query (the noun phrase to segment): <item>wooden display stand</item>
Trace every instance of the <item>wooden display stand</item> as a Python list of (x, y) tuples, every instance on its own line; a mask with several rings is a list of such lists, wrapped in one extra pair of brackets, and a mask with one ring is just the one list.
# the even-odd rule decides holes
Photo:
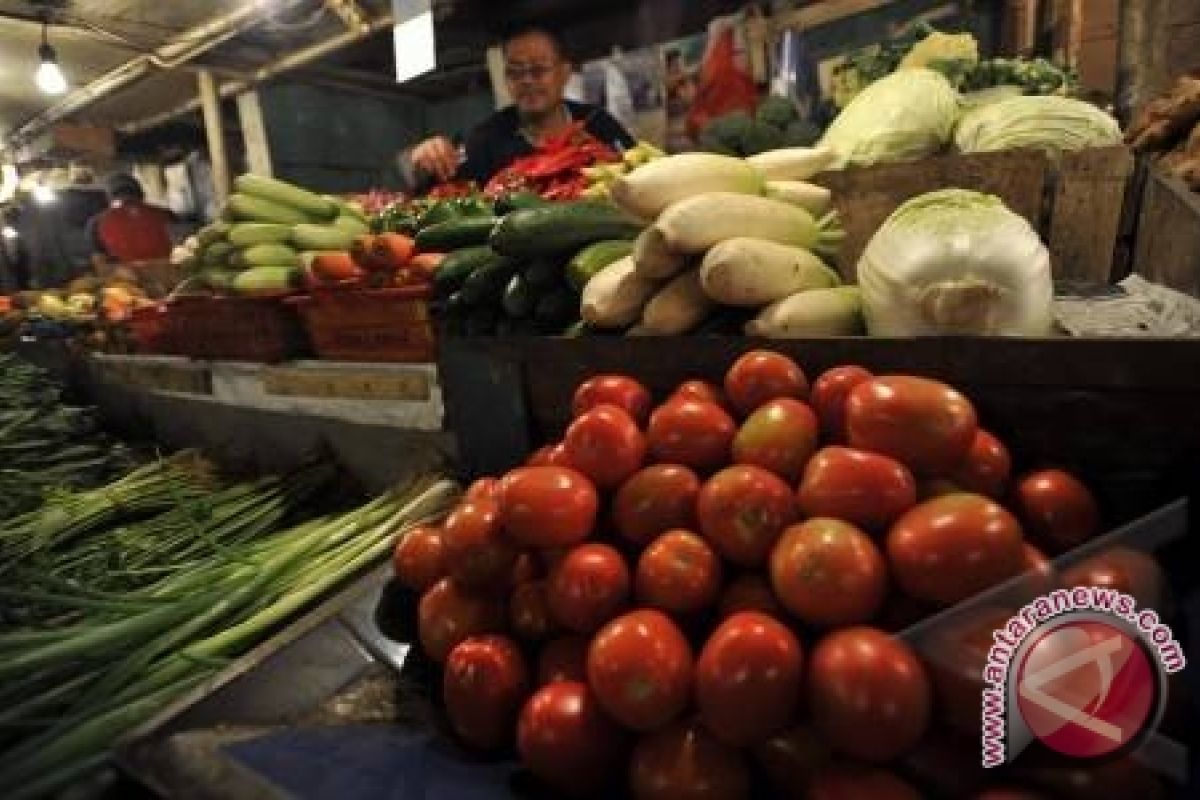
[(1147, 177), (1141, 205), (1136, 247), (1133, 260), (1134, 271), (1148, 279), (1200, 298), (1200, 195), (1191, 191), (1180, 181), (1151, 168)]

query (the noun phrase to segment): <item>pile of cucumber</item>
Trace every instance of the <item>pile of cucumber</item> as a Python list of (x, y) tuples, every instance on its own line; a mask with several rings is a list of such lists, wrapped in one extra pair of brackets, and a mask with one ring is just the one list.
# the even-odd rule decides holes
[(197, 235), (200, 247), (190, 266), (195, 283), (216, 293), (249, 296), (280, 293), (303, 287), (306, 253), (349, 250), (357, 236), (368, 233), (368, 222), (361, 208), (331, 196), (321, 196), (283, 181), (247, 173), (237, 178), (220, 220), (202, 229)]
[(448, 254), (434, 277), (435, 307), (447, 335), (471, 336), (540, 334), (551, 335), (567, 332), (579, 324), (580, 293), (588, 280), (605, 266), (631, 253), (633, 241), (643, 226), (606, 202), (584, 201), (572, 203), (530, 204), (488, 221), (464, 219), (417, 232), (418, 246), (437, 249), (437, 243), (427, 242), (430, 235), (455, 237), (453, 245), (444, 247)]

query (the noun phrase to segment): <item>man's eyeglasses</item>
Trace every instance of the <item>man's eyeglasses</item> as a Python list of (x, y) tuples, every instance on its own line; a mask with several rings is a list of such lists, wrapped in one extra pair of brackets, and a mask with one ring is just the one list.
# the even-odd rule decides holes
[(527, 79), (536, 81), (540, 81), (551, 74), (555, 68), (555, 65), (535, 64), (536, 65), (525, 66), (505, 65), (505, 75), (508, 80), (514, 82), (519, 82)]

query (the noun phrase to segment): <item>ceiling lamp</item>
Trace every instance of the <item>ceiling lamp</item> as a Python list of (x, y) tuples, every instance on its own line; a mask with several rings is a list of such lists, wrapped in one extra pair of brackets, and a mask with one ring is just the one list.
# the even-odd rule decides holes
[(39, 55), (40, 63), (35, 74), (35, 81), (38, 87), (44, 94), (57, 95), (64, 93), (68, 87), (66, 79), (58, 63), (56, 51), (48, 42), (48, 23), (43, 21), (42, 36), (42, 43), (39, 49)]

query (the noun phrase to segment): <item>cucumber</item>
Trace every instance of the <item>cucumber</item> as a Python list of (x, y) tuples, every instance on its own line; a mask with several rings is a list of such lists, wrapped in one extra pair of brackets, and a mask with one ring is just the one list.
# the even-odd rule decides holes
[(244, 221), (274, 223), (292, 225), (309, 222), (309, 217), (304, 212), (290, 206), (280, 204), (257, 196), (235, 193), (229, 197), (225, 211), (235, 220)]
[(634, 238), (644, 226), (610, 204), (591, 202), (578, 202), (567, 204), (556, 204), (538, 208), (516, 210), (504, 217), (492, 233), (490, 243), (497, 252), (515, 257), (528, 258), (574, 252), (587, 245), (600, 240)]
[(286, 292), (302, 286), (303, 273), (299, 268), (288, 266), (258, 266), (238, 273), (233, 279), (231, 288), (236, 294), (248, 296)]
[(551, 204), (535, 192), (525, 191), (518, 191), (503, 195), (496, 201), (496, 212), (500, 215), (505, 215), (519, 209), (538, 208)]
[(265, 266), (300, 266), (300, 256), (297, 251), (287, 245), (276, 243), (269, 243), (256, 245), (237, 251), (234, 257), (234, 263), (239, 266), (250, 268)]
[(342, 214), (334, 219), (333, 226), (348, 232), (355, 236), (367, 234), (370, 232), (369, 226), (359, 218), (349, 214)]
[(204, 249), (201, 260), (205, 266), (212, 267), (217, 267), (227, 264), (230, 257), (234, 251), (234, 246), (227, 241), (218, 241), (211, 244)]
[(470, 312), (470, 308), (463, 297), (461, 291), (456, 291), (447, 298), (445, 305), (445, 314), (449, 316), (462, 316)]
[(219, 221), (206, 226), (198, 231), (196, 235), (201, 246), (204, 247), (226, 238), (231, 229), (231, 225), (227, 222)]
[(499, 316), (495, 308), (484, 306), (473, 309), (466, 317), (464, 323), (464, 332), (466, 336), (487, 336), (495, 333)]
[(433, 283), (435, 295), (439, 297), (449, 297), (460, 289), (468, 276), (478, 269), (489, 263), (503, 258), (486, 246), (461, 249), (448, 254), (434, 274)]
[(577, 291), (581, 291), (591, 277), (608, 265), (631, 254), (633, 250), (633, 242), (628, 240), (604, 240), (588, 245), (577, 253), (567, 265), (565, 272), (568, 283)]
[(542, 296), (537, 302), (534, 311), (534, 318), (540, 328), (546, 332), (557, 332), (579, 319), (580, 299), (576, 293), (565, 287), (561, 287)]
[(331, 251), (348, 251), (353, 244), (356, 234), (343, 228), (332, 225), (298, 224), (293, 227), (292, 240), (299, 249), (306, 250)]
[(301, 188), (280, 180), (252, 174), (244, 174), (235, 179), (234, 186), (237, 192), (259, 198), (297, 210), (317, 219), (328, 219), (334, 216), (337, 207), (328, 200)]
[(524, 265), (521, 269), (522, 276), (535, 289), (542, 290), (558, 284), (561, 279), (563, 269), (557, 261), (550, 259), (534, 259)]
[(465, 302), (472, 306), (489, 305), (497, 305), (501, 300), (506, 286), (515, 272), (516, 264), (510, 259), (503, 257), (497, 257), (472, 271), (464, 281), (460, 290)]
[(229, 227), (227, 239), (230, 243), (238, 247), (250, 247), (255, 245), (275, 243), (285, 243), (291, 240), (293, 226), (274, 223), (239, 223)]
[(419, 252), (448, 252), (467, 247), (486, 245), (490, 235), (499, 220), (494, 217), (469, 217), (434, 224), (420, 230), (414, 238)]
[(536, 304), (536, 297), (532, 288), (520, 274), (512, 276), (504, 292), (502, 303), (505, 312), (511, 318), (525, 318), (532, 313)]

